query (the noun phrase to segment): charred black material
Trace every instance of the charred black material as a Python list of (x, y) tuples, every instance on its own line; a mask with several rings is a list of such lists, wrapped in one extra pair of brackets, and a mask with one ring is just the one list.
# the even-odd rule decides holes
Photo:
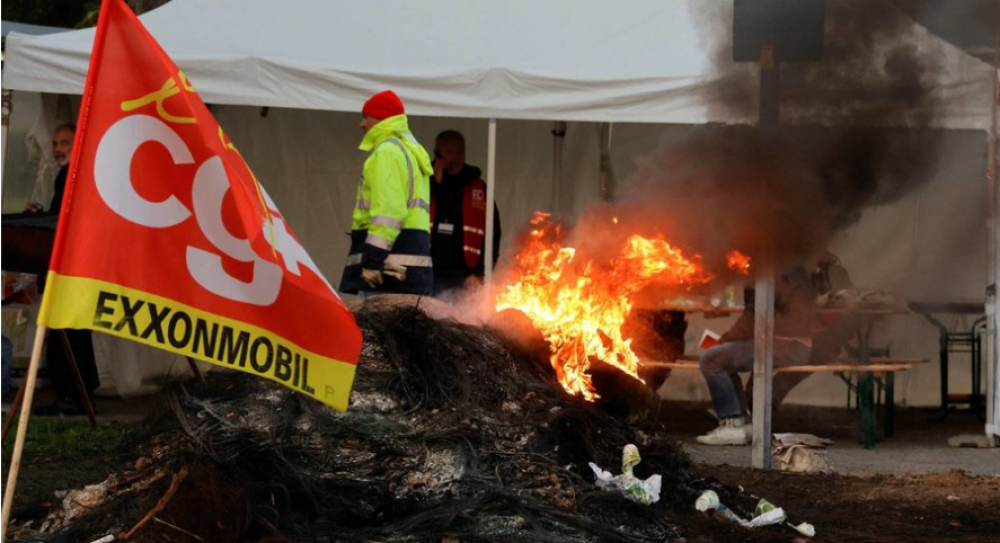
[[(173, 390), (165, 413), (106, 484), (106, 502), (64, 523), (48, 536), (67, 541), (90, 541), (105, 534), (126, 532), (160, 500), (174, 475), (185, 468), (189, 473), (163, 510), (135, 536), (143, 541), (197, 541), (186, 532), (206, 541), (439, 541), (445, 536), (467, 541), (665, 541), (679, 536), (670, 520), (675, 511), (689, 508), (706, 482), (698, 479), (687, 457), (666, 434), (664, 423), (648, 424), (641, 431), (601, 407), (567, 395), (557, 383), (548, 361), (522, 352), (490, 330), (430, 319), (416, 308), (364, 311), (357, 316), (366, 338), (348, 413), (341, 414), (277, 384), (238, 373), (211, 374), (207, 384)], [(648, 507), (596, 489), (588, 461), (618, 472), (624, 444), (636, 443), (644, 457), (635, 474), (643, 478), (657, 472), (664, 477), (661, 502)]]

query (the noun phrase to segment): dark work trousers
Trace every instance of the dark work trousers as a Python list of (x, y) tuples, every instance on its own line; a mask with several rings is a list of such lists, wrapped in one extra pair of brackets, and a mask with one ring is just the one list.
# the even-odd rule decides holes
[[(754, 358), (754, 341), (735, 341), (721, 344), (710, 348), (703, 353), (700, 362), (700, 368), (707, 382), (717, 416), (721, 419), (740, 415), (752, 406), (752, 374), (745, 391), (737, 372), (752, 372)], [(793, 340), (774, 339), (773, 363), (775, 367), (810, 364), (810, 348), (801, 342)], [(794, 386), (810, 375), (809, 373), (775, 374), (772, 384), (772, 405), (777, 408)]]
[[(61, 335), (61, 330), (51, 329), (47, 338), (46, 353), (49, 375), (58, 396), (72, 398), (82, 409), (82, 404), (69, 364), (63, 345)], [(65, 329), (66, 333), (87, 392), (92, 398), (93, 392), (100, 384), (93, 347), (92, 332), (88, 330)]]

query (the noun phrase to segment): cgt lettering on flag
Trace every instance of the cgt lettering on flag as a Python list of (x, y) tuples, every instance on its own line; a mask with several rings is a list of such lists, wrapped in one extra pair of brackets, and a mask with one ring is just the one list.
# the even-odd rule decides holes
[(122, 0), (105, 0), (101, 6), (59, 223), (38, 324), (56, 328), (86, 328), (122, 337), (278, 382), (344, 411), (347, 407), (362, 340), (354, 318), (295, 235), (234, 144), (199, 97), (191, 80), (175, 65)]

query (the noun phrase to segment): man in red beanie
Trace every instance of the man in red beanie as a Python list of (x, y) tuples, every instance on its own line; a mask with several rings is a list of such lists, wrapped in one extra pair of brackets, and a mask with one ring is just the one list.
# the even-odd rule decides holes
[(429, 155), (410, 132), (403, 103), (393, 91), (386, 90), (371, 97), (363, 106), (361, 128), (365, 135), (359, 149), (371, 153), (364, 163), (362, 179), (352, 217), (352, 242), (340, 288), (342, 292), (367, 294), (382, 293), (430, 294), (433, 289), (433, 271), (430, 253), (430, 187), (429, 178), (433, 171)]

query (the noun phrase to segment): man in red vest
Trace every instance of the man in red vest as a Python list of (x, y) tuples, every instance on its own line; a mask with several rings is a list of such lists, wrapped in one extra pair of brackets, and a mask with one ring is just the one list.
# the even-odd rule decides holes
[[(462, 134), (453, 130), (447, 130), (437, 135), (434, 152), (434, 170), (431, 186), (431, 254), (433, 262), (435, 295), (449, 290), (461, 288), (471, 281), (481, 281), (484, 274), (485, 231), (486, 221), (486, 185), (481, 176), (481, 169), (465, 164), (465, 141)], [(501, 236), (499, 214), (495, 206), (493, 257), (494, 265), (498, 257)]]

